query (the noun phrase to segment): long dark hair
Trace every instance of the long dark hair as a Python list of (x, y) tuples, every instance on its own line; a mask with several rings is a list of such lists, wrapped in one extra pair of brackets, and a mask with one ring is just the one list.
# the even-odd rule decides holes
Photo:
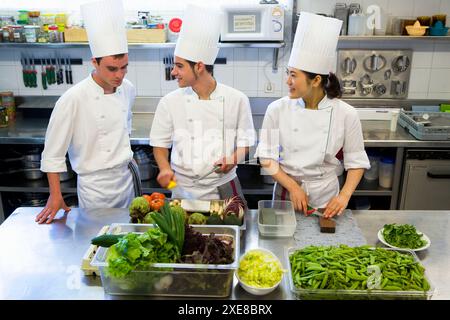
[(317, 74), (304, 71), (303, 71), (306, 75), (308, 79), (312, 80), (318, 75), (320, 75), (322, 80), (321, 81), (321, 86), (326, 93), (327, 97), (331, 99), (336, 98), (341, 98), (342, 96), (342, 89), (339, 80), (335, 74), (331, 72), (327, 75)]

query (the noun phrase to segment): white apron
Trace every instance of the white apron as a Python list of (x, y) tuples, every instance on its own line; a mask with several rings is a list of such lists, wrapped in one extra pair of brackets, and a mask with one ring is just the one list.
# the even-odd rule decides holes
[[(288, 153), (297, 153), (295, 160), (297, 168), (308, 169), (320, 168), (323, 164), (328, 144), (333, 107), (331, 106), (318, 110), (302, 109), (298, 110), (302, 115), (295, 118), (291, 124), (295, 126), (296, 130), (281, 130), (287, 134), (291, 133), (290, 140), (287, 136), (282, 141), (290, 141), (284, 147)], [(317, 208), (324, 208), (331, 199), (339, 194), (339, 184), (336, 173), (334, 170), (332, 172), (320, 174), (314, 177), (304, 176), (292, 176), (293, 179), (299, 183), (308, 195), (308, 199), (310, 206)], [(281, 199), (284, 191), (282, 187), (276, 184), (274, 188), (274, 198)], [(291, 136), (293, 132), (295, 137)]]
[(217, 187), (217, 183), (211, 183), (211, 178), (226, 178), (220, 183), (225, 183), (233, 179), (233, 176), (227, 177), (223, 174), (213, 173), (201, 181), (193, 181), (202, 176), (212, 169), (214, 162), (222, 158), (226, 153), (225, 147), (224, 116), (224, 98), (220, 97), (210, 100), (198, 100), (191, 97), (185, 97), (185, 104), (187, 120), (187, 129), (188, 133), (182, 138), (184, 142), (179, 144), (182, 150), (173, 150), (180, 161), (184, 164), (186, 168), (191, 168), (192, 172), (192, 176), (188, 176), (176, 173), (177, 186), (172, 193), (172, 198), (203, 199), (220, 199), (220, 195)]
[(79, 204), (79, 208), (124, 208), (128, 207), (135, 196), (132, 173), (126, 164), (118, 167), (105, 170), (100, 170), (93, 173), (78, 175), (77, 182), (77, 189)]

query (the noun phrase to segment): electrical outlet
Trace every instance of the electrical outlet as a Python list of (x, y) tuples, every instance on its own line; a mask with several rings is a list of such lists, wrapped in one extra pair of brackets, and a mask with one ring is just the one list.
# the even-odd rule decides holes
[(265, 93), (272, 93), (274, 91), (273, 84), (271, 82), (267, 82), (265, 85), (265, 90), (264, 88)]

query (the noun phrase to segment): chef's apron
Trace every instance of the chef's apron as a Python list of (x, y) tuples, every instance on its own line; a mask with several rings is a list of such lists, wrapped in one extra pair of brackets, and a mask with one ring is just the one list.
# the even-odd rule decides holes
[[(172, 192), (172, 198), (195, 199), (223, 199), (235, 195), (239, 195), (243, 198), (239, 180), (235, 177), (231, 176), (227, 179), (226, 174), (220, 173), (213, 173), (199, 181), (194, 181), (201, 177), (213, 168), (214, 163), (219, 160), (227, 153), (225, 140), (224, 97), (221, 96), (215, 99), (207, 100), (198, 100), (188, 96), (185, 99), (185, 104), (187, 120), (187, 129), (191, 136), (183, 138), (192, 140), (184, 143), (180, 143), (182, 150), (175, 150), (177, 157), (187, 164), (186, 167), (193, 171), (187, 176), (176, 171), (177, 186)], [(223, 183), (219, 184), (221, 178)]]
[(128, 164), (87, 174), (79, 174), (77, 180), (77, 189), (79, 205), (80, 208), (125, 208), (129, 206), (133, 198), (142, 194), (139, 173), (136, 163), (131, 160)]
[[(330, 131), (333, 107), (329, 106), (319, 110), (301, 109), (296, 111), (301, 113), (300, 117), (295, 117), (295, 126), (297, 129), (298, 138), (294, 137), (290, 139), (291, 143), (286, 146), (289, 151), (295, 153), (295, 165), (302, 171), (307, 171), (314, 170), (318, 173), (313, 176), (302, 175), (298, 176), (291, 176), (303, 189), (308, 196), (308, 202), (310, 206), (317, 208), (322, 208), (326, 206), (331, 199), (339, 194), (339, 184), (335, 169), (330, 172), (322, 172), (321, 168), (324, 161), (327, 148)], [(290, 199), (288, 191), (277, 182), (274, 186), (273, 198), (276, 200), (286, 200)]]

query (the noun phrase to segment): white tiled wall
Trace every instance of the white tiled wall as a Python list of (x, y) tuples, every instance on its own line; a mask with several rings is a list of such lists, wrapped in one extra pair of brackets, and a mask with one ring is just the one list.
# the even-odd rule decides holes
[[(262, 49), (222, 48), (219, 53), (219, 57), (227, 58), (227, 63), (215, 65), (215, 75), (218, 81), (236, 88), (242, 91), (250, 97), (280, 97), (283, 93), (283, 85), (282, 80), (286, 64), (284, 57), (284, 49), (280, 49), (278, 71), (274, 72), (272, 68), (273, 49)], [(162, 96), (177, 88), (177, 81), (165, 81), (165, 67), (162, 62), (164, 57), (173, 54), (173, 50), (163, 49), (159, 50), (151, 49), (134, 49), (129, 52), (129, 66), (126, 78), (135, 84), (139, 96)], [(2, 47), (0, 53), (0, 91), (11, 90), (17, 95), (60, 95), (68, 89), (69, 85), (55, 85), (49, 86), (48, 90), (43, 90), (38, 78), (38, 88), (25, 88), (21, 76), (22, 68), (20, 62), (20, 50)], [(83, 65), (72, 65), (73, 77), (75, 83), (86, 77), (92, 69), (89, 54), (89, 48), (83, 49), (66, 49), (59, 52), (72, 58), (83, 58)], [(33, 51), (33, 56), (37, 58), (54, 56), (55, 50), (43, 49)], [(265, 91), (270, 81), (272, 89), (269, 93)], [(39, 76), (41, 71), (40, 66), (36, 66)], [(31, 55), (31, 51), (23, 51)]]

